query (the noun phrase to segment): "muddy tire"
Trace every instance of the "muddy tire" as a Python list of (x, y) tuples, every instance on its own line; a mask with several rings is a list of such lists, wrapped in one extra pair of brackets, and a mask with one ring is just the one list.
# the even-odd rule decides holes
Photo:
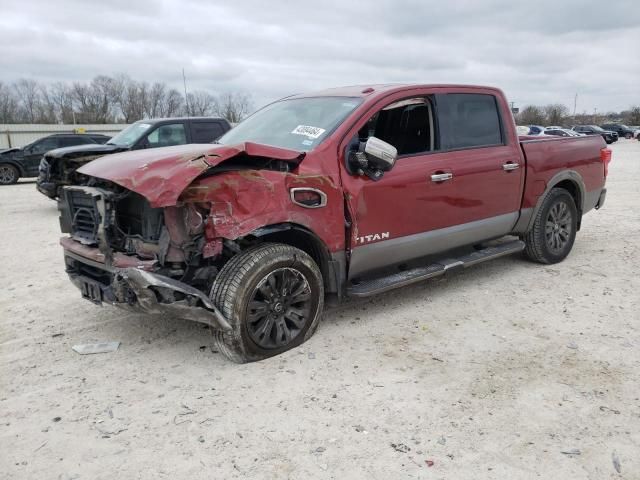
[(15, 166), (8, 164), (0, 164), (0, 185), (6, 185), (15, 184), (18, 180), (20, 176), (20, 172)]
[(534, 220), (533, 226), (523, 238), (526, 244), (525, 255), (531, 260), (539, 263), (548, 264), (558, 263), (566, 258), (573, 246), (577, 230), (577, 209), (573, 198), (569, 192), (561, 188), (554, 188), (547, 195)]
[(277, 355), (301, 344), (313, 335), (318, 325), (323, 310), (324, 298), (323, 280), (319, 268), (312, 258), (304, 252), (288, 245), (268, 243), (252, 248), (233, 257), (221, 270), (213, 284), (210, 297), (233, 327), (231, 332), (213, 331), (214, 343), (218, 350), (235, 363), (253, 362)]

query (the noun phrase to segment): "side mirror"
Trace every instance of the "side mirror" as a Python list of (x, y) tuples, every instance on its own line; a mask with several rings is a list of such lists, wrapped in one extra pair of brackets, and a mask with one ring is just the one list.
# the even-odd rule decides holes
[(367, 157), (369, 166), (384, 171), (388, 171), (392, 169), (397, 158), (397, 149), (392, 145), (375, 137), (370, 137), (365, 144), (364, 152)]
[(380, 180), (385, 172), (392, 169), (397, 158), (397, 149), (392, 145), (375, 137), (369, 137), (365, 143), (361, 142), (358, 152), (351, 152), (349, 157), (350, 169), (361, 175), (365, 175), (375, 181)]

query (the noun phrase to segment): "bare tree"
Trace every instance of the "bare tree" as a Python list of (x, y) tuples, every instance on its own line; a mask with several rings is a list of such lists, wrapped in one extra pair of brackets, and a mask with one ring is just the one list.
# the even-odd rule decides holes
[(640, 106), (632, 106), (626, 113), (623, 117), (624, 121), (629, 125), (633, 125), (636, 126), (640, 125)]
[(0, 123), (14, 123), (17, 121), (18, 111), (18, 103), (14, 93), (10, 88), (1, 82), (0, 83)]
[(61, 82), (58, 82), (46, 89), (46, 95), (47, 101), (52, 103), (55, 107), (57, 121), (70, 124), (74, 122), (73, 113), (73, 94), (71, 89), (68, 85)]
[(145, 81), (137, 81), (124, 74), (114, 76), (97, 76), (89, 82), (77, 81), (72, 83), (58, 82), (51, 85), (43, 84), (31, 79), (22, 79), (10, 84), (0, 82), (0, 122), (11, 123), (107, 123), (117, 121), (129, 123), (145, 118), (158, 117), (168, 117), (186, 114), (191, 116), (220, 115), (235, 123), (243, 119), (253, 108), (250, 96), (246, 94), (229, 92), (222, 94), (219, 99), (209, 92), (200, 90), (189, 93), (186, 99), (176, 88), (169, 88), (164, 82), (155, 82), (151, 84)]
[(160, 116), (165, 117), (169, 117), (177, 115), (183, 110), (184, 99), (183, 98), (179, 91), (175, 89), (169, 90), (164, 98), (162, 106), (160, 112)]
[(39, 85), (41, 99), (38, 110), (38, 117), (37, 122), (42, 123), (49, 124), (58, 122), (58, 109), (54, 99), (47, 87), (43, 85)]
[(521, 110), (517, 116), (517, 122), (519, 125), (544, 124), (546, 119), (544, 112), (541, 107), (530, 105), (525, 107)]
[(115, 98), (115, 102), (119, 108), (120, 112), (124, 118), (124, 123), (131, 123), (144, 117), (144, 104), (141, 99), (140, 88), (139, 84), (127, 76), (120, 76), (115, 82), (115, 87), (116, 93)]
[(226, 92), (219, 96), (217, 114), (225, 118), (232, 123), (239, 123), (246, 115), (250, 113), (253, 108), (251, 99), (249, 95), (241, 93), (236, 93)]
[(14, 84), (14, 88), (17, 94), (19, 105), (19, 116), (23, 118), (28, 123), (36, 123), (38, 111), (41, 102), (39, 85), (35, 80), (29, 79), (20, 79)]
[(187, 94), (186, 103), (186, 114), (190, 116), (204, 116), (212, 114), (218, 110), (218, 103), (216, 98), (210, 93), (203, 91), (195, 91)]
[(543, 111), (545, 115), (546, 119), (546, 125), (563, 125), (568, 118), (569, 113), (569, 109), (565, 105), (559, 104), (550, 104), (543, 107)]
[(156, 118), (162, 116), (161, 112), (164, 104), (166, 93), (166, 86), (164, 83), (156, 82), (150, 87), (146, 97), (145, 108), (145, 116), (152, 118)]

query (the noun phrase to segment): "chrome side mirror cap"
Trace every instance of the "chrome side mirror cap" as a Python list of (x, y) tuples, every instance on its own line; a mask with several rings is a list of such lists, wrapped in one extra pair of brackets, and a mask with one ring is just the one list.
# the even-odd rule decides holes
[(368, 162), (368, 167), (380, 170), (384, 172), (391, 170), (393, 167), (397, 158), (397, 149), (392, 145), (376, 137), (370, 137), (366, 142), (364, 149)]

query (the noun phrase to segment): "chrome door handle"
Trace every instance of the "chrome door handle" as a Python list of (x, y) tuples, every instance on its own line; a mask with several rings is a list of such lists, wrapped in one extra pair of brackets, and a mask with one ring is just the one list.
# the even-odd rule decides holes
[(519, 163), (506, 163), (502, 165), (502, 169), (505, 171), (510, 171), (518, 169), (520, 167)]
[(440, 174), (432, 174), (431, 177), (431, 181), (434, 182), (441, 182), (450, 180), (454, 177), (452, 173), (442, 173)]

